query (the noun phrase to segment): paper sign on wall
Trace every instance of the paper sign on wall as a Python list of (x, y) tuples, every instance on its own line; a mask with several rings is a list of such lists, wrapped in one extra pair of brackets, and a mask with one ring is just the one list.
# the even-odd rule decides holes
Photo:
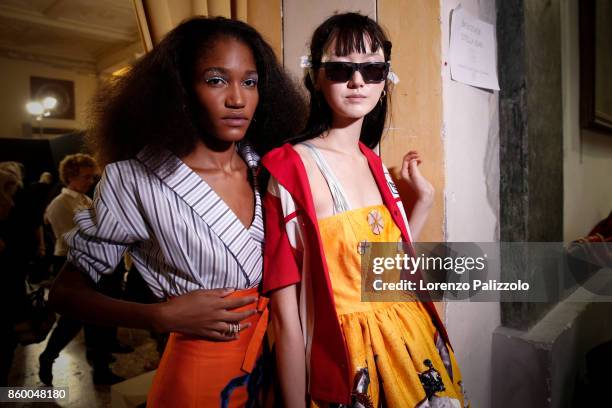
[(453, 12), (451, 18), (451, 32), (449, 56), (450, 62), (451, 79), (473, 86), (488, 89), (499, 90), (496, 63), (496, 44), (494, 26), (474, 17), (465, 12), (460, 5)]

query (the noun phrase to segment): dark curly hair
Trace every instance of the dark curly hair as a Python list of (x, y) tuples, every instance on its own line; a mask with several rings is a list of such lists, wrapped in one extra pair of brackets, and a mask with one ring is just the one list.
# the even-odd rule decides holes
[[(334, 53), (338, 56), (345, 56), (353, 52), (366, 53), (366, 38), (373, 53), (382, 48), (385, 60), (390, 62), (392, 45), (382, 27), (369, 17), (356, 13), (344, 13), (331, 16), (326, 20), (314, 31), (310, 45), (311, 70), (309, 74), (305, 75), (304, 83), (310, 94), (310, 111), (305, 129), (299, 136), (289, 140), (293, 144), (319, 136), (330, 128), (332, 121), (332, 111), (322, 93), (316, 89), (313, 80), (321, 65), (322, 54), (334, 43)], [(374, 148), (380, 141), (384, 128), (389, 102), (389, 86), (385, 80), (384, 92), (379, 103), (365, 116), (360, 135), (360, 140), (370, 148)]]
[(245, 23), (220, 17), (213, 18), (197, 17), (185, 21), (168, 33), (158, 45), (133, 66), (127, 74), (103, 87), (93, 102), (91, 112), (92, 126), (87, 133), (88, 144), (101, 164), (132, 158), (147, 144), (168, 149), (180, 157), (190, 152), (196, 144), (206, 133), (197, 118), (200, 107), (196, 99), (192, 80), (197, 61), (215, 40), (221, 38), (233, 38), (245, 44), (252, 50), (258, 74), (258, 84), (259, 102), (255, 113), (256, 121), (251, 123), (244, 138), (262, 155), (279, 144), (288, 136), (294, 135), (305, 126), (306, 105), (301, 93), (279, 64), (272, 49), (255, 29)]

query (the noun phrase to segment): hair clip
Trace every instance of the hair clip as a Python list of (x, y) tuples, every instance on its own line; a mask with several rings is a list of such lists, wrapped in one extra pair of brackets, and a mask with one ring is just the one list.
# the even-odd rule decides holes
[(303, 68), (311, 68), (312, 66), (311, 56), (309, 55), (305, 55), (300, 57), (300, 67)]
[(396, 73), (390, 68), (387, 76), (387, 80), (391, 81), (394, 84), (396, 84), (400, 82), (400, 80)]

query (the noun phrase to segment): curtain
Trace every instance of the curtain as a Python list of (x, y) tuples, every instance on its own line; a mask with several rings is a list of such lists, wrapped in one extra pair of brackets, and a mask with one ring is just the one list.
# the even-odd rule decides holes
[(185, 19), (196, 15), (213, 16), (220, 16), (245, 21), (258, 29), (271, 44), (278, 56), (282, 55), (281, 50), (281, 0), (259, 0), (255, 1), (239, 0), (133, 0), (139, 28), (143, 45), (146, 51), (150, 51), (164, 36), (168, 32)]

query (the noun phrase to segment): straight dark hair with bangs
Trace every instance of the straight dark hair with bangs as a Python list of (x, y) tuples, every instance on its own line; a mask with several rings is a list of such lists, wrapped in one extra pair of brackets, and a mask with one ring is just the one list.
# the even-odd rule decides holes
[[(382, 27), (369, 17), (356, 13), (345, 13), (331, 16), (320, 25), (314, 32), (310, 44), (311, 68), (313, 75), (305, 75), (304, 83), (310, 95), (310, 111), (305, 130), (300, 136), (290, 140), (291, 143), (298, 143), (318, 136), (330, 129), (332, 121), (332, 111), (322, 93), (316, 89), (313, 81), (320, 67), (323, 54), (327, 51), (333, 51), (329, 48), (333, 43), (334, 47), (333, 52), (338, 56), (345, 56), (353, 52), (366, 53), (366, 41), (369, 42), (372, 52), (377, 52), (380, 47), (383, 51), (385, 61), (390, 61), (392, 45)], [(389, 102), (389, 89), (385, 80), (384, 93), (380, 102), (365, 116), (360, 135), (360, 141), (370, 148), (373, 148), (380, 142), (384, 128)]]

